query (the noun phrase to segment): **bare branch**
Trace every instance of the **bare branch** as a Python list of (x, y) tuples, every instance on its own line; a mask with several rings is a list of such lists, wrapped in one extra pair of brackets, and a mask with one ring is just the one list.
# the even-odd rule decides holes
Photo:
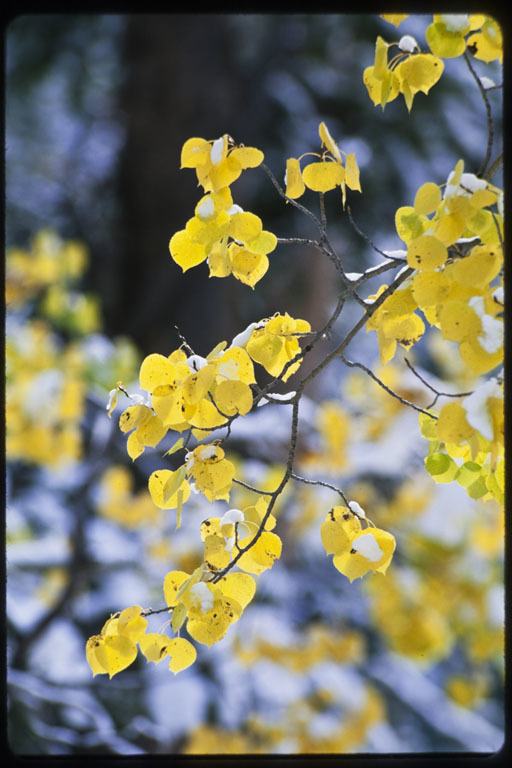
[(357, 367), (362, 370), (390, 395), (400, 401), (404, 405), (408, 406), (419, 412), (423, 413), (434, 419), (438, 418), (435, 415), (411, 402), (407, 400), (395, 392), (380, 380), (368, 367), (361, 363), (349, 360), (341, 353), (339, 356), (346, 365), (350, 367)]

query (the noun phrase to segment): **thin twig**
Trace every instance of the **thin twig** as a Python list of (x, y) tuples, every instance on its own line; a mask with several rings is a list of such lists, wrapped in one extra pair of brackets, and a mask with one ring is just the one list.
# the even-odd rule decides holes
[(405, 363), (414, 375), (431, 391), (436, 395), (434, 399), (426, 408), (432, 408), (435, 404), (439, 397), (453, 397), (455, 398), (468, 396), (472, 394), (472, 391), (468, 392), (458, 393), (452, 393), (440, 392), (427, 382), (415, 369), (407, 358), (404, 358)]
[(346, 204), (346, 209), (350, 222), (356, 233), (362, 237), (368, 244), (371, 248), (384, 257), (391, 260), (400, 263), (402, 263), (406, 260), (391, 256), (390, 256), (375, 245), (371, 239), (364, 233), (360, 229), (356, 224), (353, 218), (350, 206)]
[(357, 367), (362, 370), (390, 395), (398, 400), (404, 405), (408, 406), (419, 412), (423, 413), (436, 420), (437, 416), (409, 401), (398, 394), (391, 389), (383, 382), (365, 365), (359, 362), (349, 360), (341, 353), (339, 356), (346, 365), (350, 367)]
[(494, 136), (494, 127), (490, 103), (486, 91), (481, 82), (473, 66), (466, 49), (463, 55), (467, 65), (479, 89), (483, 99), (485, 107), (487, 120), (488, 134), (486, 152), (480, 167), (476, 175), (480, 177), (484, 176), (491, 155)]
[(261, 495), (265, 495), (272, 496), (273, 492), (260, 489), (253, 486), (243, 481), (233, 477), (233, 482), (251, 491)]
[(297, 473), (291, 473), (291, 478), (297, 481), (310, 485), (319, 485), (327, 488), (334, 491), (340, 495), (348, 508), (349, 503), (343, 491), (335, 486), (328, 483), (324, 481), (318, 480), (312, 480), (296, 474)]

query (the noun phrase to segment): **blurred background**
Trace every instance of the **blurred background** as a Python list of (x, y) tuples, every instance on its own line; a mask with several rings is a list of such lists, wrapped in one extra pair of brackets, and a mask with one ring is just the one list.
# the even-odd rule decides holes
[[(196, 353), (206, 355), (219, 340), (229, 340), (253, 321), (280, 311), (306, 319), (317, 329), (328, 317), (339, 286), (331, 266), (306, 246), (281, 245), (270, 256), (270, 269), (254, 290), (233, 279), (209, 279), (205, 264), (183, 274), (168, 253), (169, 237), (184, 226), (200, 196), (193, 170), (179, 170), (181, 146), (191, 136), (213, 139), (227, 132), (239, 143), (260, 148), (277, 180), (283, 184), (286, 158), (319, 150), (318, 125), (323, 119), (345, 153), (356, 152), (363, 192), (348, 194), (355, 222), (383, 250), (403, 247), (393, 228), (396, 208), (410, 204), (423, 181), (442, 183), (461, 156), (467, 171), (476, 172), (484, 155), (487, 125), (481, 97), (462, 58), (447, 61), (442, 79), (427, 96), (417, 95), (410, 116), (401, 97), (382, 110), (369, 100), (361, 72), (373, 63), (376, 36), (397, 42), (403, 33), (415, 35), (422, 49), (429, 16), (410, 16), (398, 29), (374, 15), (284, 14), (20, 15), (6, 29), (7, 419), (9, 746), (22, 754), (95, 754), (353, 752), (492, 751), (501, 745), (503, 724), (502, 519), (490, 502), (473, 502), (460, 487), (435, 486), (423, 471), (425, 441), (418, 437), (417, 419), (366, 379), (335, 369), (306, 394), (299, 455), (306, 475), (328, 478), (371, 506), (373, 522), (393, 530), (403, 548), (394, 574), (349, 585), (322, 551), (317, 529), (336, 498), (329, 490), (304, 486), (288, 491), (281, 503), (284, 557), (259, 580), (255, 601), (221, 644), (200, 650), (197, 664), (178, 675), (141, 661), (110, 681), (92, 676), (85, 661), (84, 640), (98, 632), (109, 614), (132, 604), (161, 607), (161, 581), (169, 569), (195, 567), (202, 557), (197, 524), (217, 508), (195, 496), (180, 531), (174, 534), (175, 518), (151, 505), (145, 489), (149, 472), (162, 465), (161, 451), (147, 452), (132, 466), (114, 416), (109, 422), (104, 405), (117, 380), (136, 384), (140, 361), (151, 352), (169, 353), (179, 345), (176, 324)], [(289, 409), (265, 405), (232, 435), (242, 478), (274, 487), (286, 450)], [(233, 187), (234, 201), (263, 218), (264, 227), (280, 237), (315, 237), (310, 220), (284, 204), (261, 169), (247, 171)], [(325, 200), (330, 237), (349, 272), (360, 272), (380, 260), (343, 214), (335, 192)], [(417, 361), (430, 375), (464, 385), (464, 371), (435, 347), (418, 346)], [(421, 403), (428, 393), (389, 364), (387, 372)], [(356, 358), (371, 365), (379, 358), (375, 339), (362, 335)], [(500, 90), (489, 93), (495, 117), (496, 155), (501, 138)], [(475, 62), (475, 69), (501, 83), (499, 65)], [(357, 308), (349, 306), (339, 329), (346, 329)], [(234, 508), (245, 502), (240, 488), (229, 502)], [(313, 193), (300, 201), (317, 211)]]

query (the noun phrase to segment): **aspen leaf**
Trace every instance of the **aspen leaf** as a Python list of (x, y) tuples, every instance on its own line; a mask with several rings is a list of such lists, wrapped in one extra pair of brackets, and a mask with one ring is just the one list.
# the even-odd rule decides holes
[(172, 612), (171, 625), (173, 632), (178, 632), (183, 625), (187, 617), (187, 609), (185, 603), (179, 603)]
[(430, 235), (423, 234), (409, 242), (407, 253), (407, 263), (412, 268), (422, 270), (434, 270), (442, 266), (446, 261), (448, 254), (446, 246), (437, 238)]
[(214, 365), (206, 365), (194, 373), (190, 373), (183, 383), (182, 388), (185, 399), (191, 404), (197, 404), (207, 393), (214, 381), (216, 376), (216, 370)]
[(174, 234), (169, 243), (169, 250), (174, 261), (181, 267), (184, 272), (206, 260), (208, 254), (204, 245), (193, 241), (185, 230), (181, 230)]
[(237, 573), (230, 572), (220, 580), (219, 585), (224, 596), (234, 600), (244, 609), (250, 603), (254, 596), (256, 589), (255, 581), (249, 574), (236, 572)]
[(427, 182), (420, 187), (417, 192), (415, 197), (414, 206), (416, 213), (421, 214), (429, 214), (434, 212), (438, 207), (441, 202), (441, 191), (438, 185), (431, 182)]
[(209, 276), (214, 277), (221, 278), (229, 276), (232, 272), (232, 268), (230, 254), (227, 245), (227, 240), (223, 239), (214, 245), (208, 256)]
[(244, 242), (253, 240), (261, 234), (262, 230), (262, 223), (259, 217), (249, 212), (238, 212), (231, 215), (229, 229), (229, 235), (233, 238), (239, 241)]
[(444, 405), (441, 410), (438, 417), (436, 428), (438, 439), (446, 443), (452, 443), (459, 444), (463, 441), (469, 439), (474, 432), (474, 428), (467, 422), (465, 410), (459, 402), (452, 402)]
[(276, 236), (271, 232), (263, 230), (257, 237), (252, 240), (245, 242), (245, 248), (252, 253), (265, 255), (271, 252), (276, 248), (277, 242)]
[(429, 221), (426, 216), (418, 214), (412, 206), (403, 206), (396, 211), (395, 218), (395, 224), (398, 235), (405, 243), (409, 243), (413, 240), (417, 238), (426, 230), (429, 225)]
[(304, 168), (302, 175), (305, 185), (310, 189), (317, 192), (326, 192), (333, 189), (344, 180), (344, 170), (343, 166), (337, 163), (325, 161), (326, 162), (317, 162), (311, 163)]
[(340, 151), (337, 145), (334, 141), (324, 121), (319, 124), (319, 135), (321, 139), (322, 143), (326, 148), (333, 156), (336, 161), (341, 164), (342, 161)]
[(167, 654), (167, 649), (170, 639), (166, 634), (149, 633), (139, 640), (139, 647), (146, 658), (148, 663), (149, 662), (159, 663)]
[(262, 151), (256, 148), (250, 147), (236, 147), (230, 151), (230, 158), (235, 160), (240, 163), (240, 166), (245, 169), (258, 167), (264, 161), (264, 155)]
[(362, 577), (371, 570), (383, 573), (387, 570), (396, 546), (395, 540), (392, 534), (377, 528), (369, 528), (353, 538), (351, 542), (351, 549), (333, 557), (333, 565), (352, 582), (354, 579)]
[(151, 392), (159, 385), (171, 384), (176, 381), (176, 372), (175, 365), (166, 357), (158, 353), (154, 353), (147, 356), (142, 362), (139, 374), (139, 381), (141, 389)]
[(203, 138), (190, 138), (184, 144), (181, 153), (181, 168), (195, 168), (200, 165), (207, 163), (210, 157), (211, 148), (211, 144)]
[(268, 270), (269, 266), (269, 260), (265, 254), (255, 253), (251, 252), (245, 248), (237, 247), (230, 250), (230, 254), (232, 266), (232, 275), (243, 283), (253, 288), (258, 281), (263, 277)]
[(302, 177), (299, 160), (295, 158), (288, 158), (286, 165), (285, 181), (286, 187), (286, 194), (288, 198), (295, 199), (301, 197), (305, 190), (305, 185)]
[(416, 274), (413, 279), (411, 288), (412, 294), (419, 307), (423, 308), (438, 304), (443, 302), (449, 294), (451, 289), (451, 281), (443, 273), (435, 271), (421, 271)]
[(430, 49), (434, 55), (443, 58), (454, 58), (460, 56), (464, 53), (466, 46), (466, 41), (460, 32), (450, 32), (442, 22), (438, 22), (430, 25), (425, 32), (425, 36)]
[(144, 452), (145, 445), (139, 440), (137, 432), (136, 431), (131, 433), (128, 437), (127, 442), (127, 452), (130, 458), (134, 461)]
[(176, 452), (182, 448), (184, 444), (184, 440), (181, 436), (173, 445), (169, 450), (165, 452), (164, 456), (167, 456), (172, 454)]
[(221, 411), (229, 416), (238, 413), (242, 415), (246, 414), (251, 410), (253, 403), (252, 391), (248, 385), (241, 381), (230, 381), (226, 380), (217, 385), (214, 398), (216, 403)]
[(166, 604), (170, 607), (174, 607), (177, 603), (180, 597), (179, 593), (182, 586), (191, 579), (191, 575), (182, 571), (172, 571), (167, 573), (164, 579), (163, 587)]
[(193, 664), (197, 657), (197, 653), (193, 645), (188, 641), (186, 639), (177, 637), (172, 639), (167, 647), (167, 652), (171, 657), (169, 664), (169, 669), (175, 674), (187, 668)]
[(361, 190), (359, 171), (354, 152), (346, 155), (345, 162), (345, 172), (344, 181), (350, 189), (361, 192)]
[(106, 669), (110, 678), (131, 665), (137, 656), (137, 645), (129, 638), (122, 635), (104, 635), (103, 640), (96, 648), (96, 656), (100, 665)]

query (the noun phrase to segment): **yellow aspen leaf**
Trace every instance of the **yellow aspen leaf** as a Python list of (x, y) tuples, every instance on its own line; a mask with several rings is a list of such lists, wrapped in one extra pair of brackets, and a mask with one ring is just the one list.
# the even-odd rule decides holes
[(171, 656), (171, 659), (169, 663), (169, 669), (175, 674), (187, 668), (193, 664), (197, 657), (197, 653), (194, 647), (189, 641), (184, 638), (178, 637), (171, 639), (167, 647), (167, 654)]
[(412, 294), (416, 302), (421, 309), (442, 303), (450, 293), (451, 287), (451, 282), (446, 275), (441, 272), (433, 271), (421, 271), (414, 275), (411, 287)]
[(137, 428), (135, 433), (139, 441), (145, 446), (155, 447), (166, 434), (168, 430), (167, 426), (164, 426), (157, 415), (153, 414)]
[(475, 337), (469, 337), (460, 343), (459, 350), (462, 359), (466, 366), (477, 376), (492, 370), (503, 362), (503, 345), (496, 351), (491, 353), (486, 351), (477, 340)]
[(470, 204), (474, 207), (478, 208), (491, 206), (497, 203), (498, 197), (496, 193), (489, 189), (477, 189), (472, 195), (470, 199)]
[(395, 218), (395, 223), (397, 234), (405, 243), (409, 243), (420, 236), (430, 226), (430, 222), (426, 216), (418, 214), (412, 206), (403, 206), (396, 211)]
[(148, 662), (153, 662), (157, 664), (167, 655), (167, 650), (171, 640), (166, 634), (152, 633), (148, 633), (139, 640), (139, 647), (146, 658)]
[(487, 62), (493, 61), (497, 59), (502, 63), (503, 57), (502, 33), (500, 25), (492, 19), (487, 19), (483, 25), (480, 33), (473, 34), (468, 38), (467, 45), (477, 59)]
[(202, 399), (197, 405), (195, 412), (189, 419), (189, 423), (194, 427), (205, 430), (211, 430), (225, 423), (226, 419), (224, 415), (222, 415), (214, 404), (208, 400)]
[(269, 260), (265, 254), (253, 253), (235, 244), (230, 247), (230, 255), (232, 267), (232, 273), (235, 278), (254, 289), (255, 284), (264, 276), (269, 267)]
[(93, 677), (99, 674), (107, 674), (108, 670), (99, 660), (96, 652), (100, 645), (104, 643), (104, 637), (101, 635), (96, 635), (88, 638), (86, 645), (86, 660), (93, 674)]
[(182, 602), (178, 603), (172, 612), (171, 625), (173, 632), (179, 632), (179, 631), (185, 622), (187, 618), (187, 606)]
[(221, 278), (229, 276), (231, 274), (232, 270), (231, 260), (226, 239), (223, 239), (215, 244), (208, 255), (209, 276)]
[(152, 353), (145, 358), (142, 363), (139, 374), (139, 381), (141, 389), (151, 392), (158, 386), (164, 384), (174, 383), (176, 379), (176, 370), (174, 364), (166, 357), (157, 353)]
[(453, 245), (462, 235), (466, 227), (466, 218), (460, 211), (453, 211), (452, 212), (443, 214), (435, 223), (433, 230), (435, 237), (446, 246)]
[(446, 246), (434, 236), (424, 234), (410, 241), (407, 250), (407, 263), (412, 268), (420, 270), (434, 270), (442, 266), (446, 261), (448, 254)]
[(181, 369), (180, 364), (186, 363), (187, 355), (183, 349), (179, 348), (179, 349), (173, 351), (168, 357), (169, 361), (177, 365), (176, 371), (180, 371)]
[(227, 341), (221, 341), (207, 354), (206, 358), (208, 362), (214, 361), (225, 349), (227, 345)]
[(342, 165), (332, 162), (327, 161), (323, 162), (315, 162), (311, 163), (304, 168), (302, 175), (305, 185), (310, 189), (317, 192), (326, 192), (333, 189), (344, 180), (344, 169)]
[(150, 475), (148, 482), (148, 487), (153, 503), (160, 508), (165, 509), (169, 509), (176, 508), (178, 502), (177, 497), (177, 491), (181, 488), (183, 492), (183, 497), (182, 501), (186, 501), (190, 494), (190, 487), (185, 478), (186, 474), (185, 464), (177, 470), (173, 471), (164, 469), (155, 471)]
[(140, 441), (138, 436), (137, 431), (131, 433), (128, 437), (127, 442), (127, 452), (132, 461), (134, 461), (143, 453), (145, 448), (144, 444)]
[[(181, 490), (181, 504), (185, 499), (185, 491), (187, 499), (191, 491), (185, 478), (186, 476), (186, 465), (183, 465), (173, 472), (172, 470), (169, 476), (162, 476), (163, 470), (159, 473), (159, 477), (155, 479), (155, 484), (164, 481), (162, 493), (163, 503), (169, 508), (177, 507), (179, 502), (178, 498), (178, 494)], [(155, 493), (159, 496), (159, 492), (155, 489)]]
[(211, 149), (211, 144), (203, 138), (190, 138), (184, 144), (181, 153), (181, 168), (196, 168), (200, 165), (207, 163), (209, 161)]
[(397, 27), (399, 26), (401, 22), (407, 18), (409, 14), (380, 14), (381, 18)]
[(477, 337), (482, 330), (481, 321), (474, 309), (466, 303), (462, 301), (448, 301), (440, 307), (438, 314), (440, 326), (444, 338), (453, 341), (461, 342), (469, 337)]
[(221, 357), (217, 370), (218, 379), (239, 380), (247, 384), (255, 383), (254, 367), (253, 363), (246, 350), (237, 346), (228, 348)]
[(169, 607), (174, 607), (179, 600), (180, 595), (179, 594), (182, 587), (187, 581), (191, 579), (191, 575), (183, 571), (171, 571), (166, 574), (163, 585), (164, 596), (166, 603)]
[(416, 303), (412, 293), (411, 286), (398, 289), (386, 299), (381, 308), (383, 310), (390, 315), (404, 315), (412, 313), (416, 308)]
[(246, 346), (248, 353), (252, 359), (265, 367), (271, 365), (273, 360), (277, 357), (282, 350), (284, 341), (278, 336), (265, 333), (257, 335), (253, 333)]
[(245, 242), (245, 248), (252, 253), (265, 255), (273, 251), (277, 245), (277, 237), (272, 233), (263, 229), (262, 232), (257, 237), (252, 240)]
[(296, 199), (302, 196), (305, 190), (305, 185), (302, 177), (299, 159), (294, 158), (287, 159), (285, 176), (286, 196), (292, 199)]
[(236, 147), (230, 151), (230, 157), (240, 163), (240, 166), (245, 169), (258, 167), (264, 161), (264, 155), (262, 151), (256, 148), (250, 147)]
[(110, 679), (116, 674), (131, 665), (137, 656), (137, 645), (129, 638), (122, 635), (105, 635), (102, 642), (95, 646), (96, 657), (100, 665), (104, 667), (107, 671)]
[(348, 507), (342, 506), (337, 506), (329, 511), (325, 520), (320, 529), (322, 543), (327, 555), (332, 554), (337, 554), (350, 549), (350, 542), (361, 530), (361, 525), (358, 517), (354, 515)]
[(375, 67), (371, 66), (366, 68), (363, 73), (363, 81), (367, 89), (370, 98), (375, 106), (380, 106), (383, 110), (386, 104), (394, 100), (398, 95), (400, 91), (400, 82), (394, 71), (386, 70), (385, 75), (381, 78), (375, 77)]
[(468, 230), (475, 235), (478, 235), (483, 243), (492, 242), (499, 242), (498, 234), (496, 229), (496, 225), (491, 212), (487, 210), (479, 209), (471, 218), (467, 223)]
[(172, 454), (176, 452), (182, 448), (184, 444), (184, 440), (181, 436), (173, 445), (169, 450), (165, 452), (164, 456), (167, 456)]
[(252, 213), (243, 211), (232, 214), (230, 218), (229, 231), (229, 235), (236, 240), (243, 242), (253, 240), (259, 236), (262, 230), (262, 222), (260, 218)]
[[(425, 36), (430, 49), (434, 55), (443, 58), (454, 58), (460, 56), (464, 53), (466, 46), (466, 42), (461, 32), (451, 31), (447, 29), (445, 24), (440, 21), (436, 23), (432, 23), (425, 32)], [(468, 28), (465, 32), (469, 31), (469, 23)]]
[(354, 153), (348, 153), (345, 158), (345, 172), (344, 181), (350, 189), (362, 192), (360, 183), (359, 170)]
[(400, 81), (402, 87), (405, 81), (413, 95), (419, 91), (427, 94), (432, 86), (438, 81), (442, 74), (444, 67), (443, 61), (435, 56), (428, 54), (417, 54), (411, 56), (399, 64), (395, 71)]
[(428, 472), (436, 483), (449, 483), (454, 481), (457, 475), (459, 467), (452, 457), (443, 452), (434, 452), (425, 458), (425, 467)]
[(214, 534), (220, 534), (220, 517), (213, 517), (207, 519), (202, 522), (200, 528), (200, 532), (201, 540), (204, 542), (207, 536)]
[(156, 414), (164, 425), (172, 428), (184, 421), (188, 421), (191, 416), (195, 413), (196, 405), (185, 402), (182, 390), (175, 385), (163, 385), (155, 389), (152, 396), (152, 404)]
[[(267, 531), (264, 531), (253, 546), (239, 558), (238, 565), (243, 570), (258, 575), (264, 571), (272, 567), (276, 559), (280, 558), (282, 547), (281, 539), (275, 534)], [(254, 537), (251, 536), (238, 542), (241, 550), (250, 543)]]
[(374, 66), (374, 77), (379, 80), (381, 80), (385, 77), (388, 70), (387, 67), (388, 50), (389, 46), (387, 42), (379, 35), (376, 40)]
[(402, 346), (407, 349), (414, 345), (423, 335), (425, 328), (424, 324), (420, 317), (415, 314), (394, 318), (385, 318), (384, 323), (383, 331), (385, 335), (396, 340)]
[(321, 139), (322, 144), (332, 155), (337, 162), (341, 164), (342, 162), (340, 151), (336, 143), (333, 139), (324, 121), (319, 124), (319, 135)]
[(146, 619), (142, 615), (141, 617), (142, 610), (141, 606), (132, 606), (125, 609), (120, 613), (118, 620), (117, 627), (118, 634), (128, 636), (133, 642), (137, 642), (144, 636), (148, 623)]
[(226, 567), (231, 560), (230, 553), (226, 548), (226, 543), (223, 537), (215, 534), (207, 535), (204, 541), (204, 561), (208, 568), (213, 571), (217, 571)]
[(230, 620), (223, 614), (219, 614), (210, 621), (205, 621), (198, 619), (189, 619), (187, 623), (187, 631), (194, 640), (209, 647), (213, 644), (220, 641), (226, 634), (230, 624)]
[(431, 441), (437, 439), (436, 426), (436, 419), (431, 417), (423, 413), (419, 413), (419, 423), (420, 429), (422, 436)]
[(415, 197), (414, 206), (416, 213), (421, 214), (428, 214), (432, 213), (437, 209), (441, 202), (441, 191), (439, 186), (432, 182), (427, 182), (418, 189)]
[(249, 574), (237, 572), (236, 573), (230, 572), (218, 582), (224, 596), (234, 600), (244, 609), (252, 600), (256, 591), (256, 586), (255, 581)]
[(148, 406), (140, 405), (133, 406), (129, 406), (121, 415), (119, 421), (119, 428), (124, 433), (128, 432), (138, 427), (153, 415), (152, 411)]
[(208, 254), (205, 246), (200, 243), (193, 241), (185, 230), (181, 230), (174, 234), (169, 243), (169, 250), (174, 261), (181, 267), (184, 272), (206, 260)]
[(360, 578), (370, 571), (386, 572), (393, 555), (396, 545), (393, 535), (386, 531), (376, 528), (369, 528), (354, 537), (351, 542), (351, 549), (333, 557), (333, 565), (352, 582), (355, 578)]
[(206, 247), (207, 251), (219, 240), (227, 234), (230, 227), (230, 217), (226, 211), (220, 211), (216, 217), (206, 221), (196, 217), (190, 218), (186, 225), (185, 231), (190, 239), (195, 243), (199, 243)]
[(205, 396), (215, 380), (216, 374), (216, 370), (215, 365), (210, 364), (200, 368), (197, 372), (189, 374), (183, 383), (182, 387), (184, 396), (188, 403), (197, 404)]
[(397, 342), (395, 338), (386, 336), (380, 327), (377, 331), (377, 336), (379, 347), (379, 356), (381, 364), (385, 365), (393, 358), (396, 351)]
[(467, 256), (455, 262), (451, 268), (451, 277), (463, 285), (472, 286), (483, 288), (489, 284), (499, 273), (503, 263), (503, 259), (501, 249), (488, 245), (474, 247)]
[(460, 403), (456, 402), (451, 402), (444, 405), (439, 414), (436, 424), (436, 430), (438, 439), (446, 443), (453, 443), (458, 444), (469, 439), (475, 431), (467, 421), (466, 416), (466, 412)]
[(252, 392), (248, 384), (241, 381), (232, 381), (226, 380), (216, 386), (214, 398), (216, 403), (221, 411), (227, 415), (231, 416), (237, 413), (243, 415), (247, 414), (251, 410), (253, 403), (253, 399)]

